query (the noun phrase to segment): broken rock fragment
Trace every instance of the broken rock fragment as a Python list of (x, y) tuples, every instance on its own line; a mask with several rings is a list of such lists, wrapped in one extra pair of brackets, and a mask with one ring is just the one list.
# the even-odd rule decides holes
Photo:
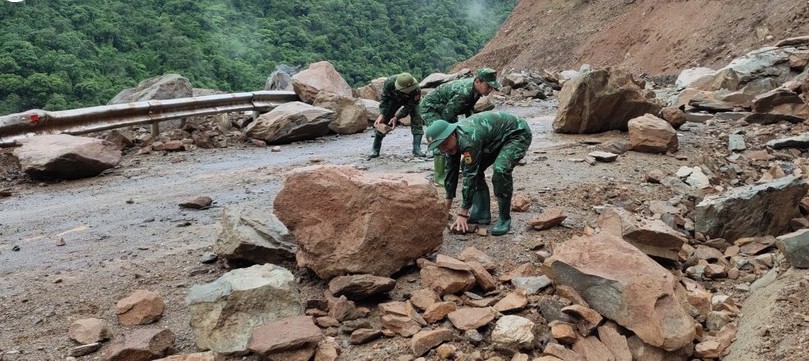
[(395, 288), (396, 281), (390, 278), (370, 275), (351, 275), (349, 276), (340, 276), (336, 277), (329, 282), (329, 289), (332, 294), (336, 296), (345, 295), (352, 299), (361, 299), (387, 293)]
[(216, 254), (233, 261), (251, 264), (278, 263), (295, 257), (296, 247), (295, 242), (287, 229), (276, 217), (272, 212), (272, 207), (259, 203), (246, 203), (225, 207), (222, 212), (221, 227), (214, 243), (213, 250)]
[(143, 325), (155, 322), (162, 317), (165, 305), (161, 297), (158, 293), (146, 290), (137, 290), (125, 298), (120, 300), (116, 305), (116, 312), (119, 322), (123, 325)]
[(314, 324), (310, 316), (298, 316), (268, 321), (260, 325), (253, 330), (248, 344), (248, 349), (253, 352), (262, 356), (271, 361), (308, 361), (314, 353), (318, 343), (324, 338), (322, 331)]
[(105, 361), (153, 360), (165, 356), (174, 345), (175, 340), (175, 336), (173, 332), (167, 329), (150, 329), (139, 329), (131, 331), (115, 339), (105, 350), (100, 360)]
[(695, 321), (682, 306), (685, 301), (679, 298), (686, 293), (672, 274), (633, 246), (610, 234), (600, 233), (590, 237), (577, 237), (556, 245), (553, 256), (546, 260), (543, 267), (548, 275), (558, 284), (571, 286), (598, 313), (631, 330), (646, 342), (670, 351), (677, 350), (690, 344), (695, 336)]
[(209, 349), (218, 353), (246, 352), (251, 330), (266, 321), (302, 315), (303, 311), (298, 290), (295, 286), (293, 274), (282, 267), (266, 264), (229, 271), (214, 282), (192, 287), (186, 299), (190, 315), (190, 324), (196, 338), (197, 346), (201, 349)]

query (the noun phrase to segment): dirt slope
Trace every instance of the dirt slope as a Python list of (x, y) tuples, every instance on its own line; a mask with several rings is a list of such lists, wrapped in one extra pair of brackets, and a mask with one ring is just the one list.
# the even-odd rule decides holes
[(550, 69), (554, 70), (575, 69), (586, 63), (596, 66), (622, 66), (636, 73), (645, 73), (653, 76), (678, 74), (680, 70), (695, 66), (722, 67), (734, 58), (749, 51), (773, 44), (781, 39), (809, 34), (809, 2), (802, 0), (639, 0), (550, 0), (546, 1), (520, 0), (512, 13), (493, 38), (479, 54), (465, 62), (458, 64), (455, 68), (491, 66), (501, 71)]

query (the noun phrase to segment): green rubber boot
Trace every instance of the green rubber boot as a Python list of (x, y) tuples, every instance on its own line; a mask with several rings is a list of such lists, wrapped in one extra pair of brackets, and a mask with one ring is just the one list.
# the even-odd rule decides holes
[(418, 135), (414, 134), (413, 136), (413, 140), (412, 144), (413, 148), (412, 152), (415, 157), (419, 157), (422, 158), (427, 156), (420, 150), (420, 148), (422, 139), (422, 135), (418, 133)]
[(484, 187), (480, 189), (476, 189), (473, 195), (473, 204), (470, 210), (468, 221), (468, 223), (487, 225), (491, 223), (490, 195), (488, 187), (484, 185)]
[(375, 135), (371, 153), (368, 157), (369, 160), (380, 156), (380, 152), (381, 148), (382, 140), (384, 137), (384, 135), (376, 131)]
[(497, 223), (491, 227), (490, 231), (493, 236), (498, 236), (506, 234), (510, 230), (511, 222), (510, 212), (511, 204), (511, 196), (510, 196), (497, 197), (498, 206), (499, 210), (499, 217)]
[(445, 168), (446, 164), (446, 157), (440, 153), (434, 155), (433, 161), (434, 159), (434, 183), (439, 186), (444, 186), (446, 176), (446, 172)]

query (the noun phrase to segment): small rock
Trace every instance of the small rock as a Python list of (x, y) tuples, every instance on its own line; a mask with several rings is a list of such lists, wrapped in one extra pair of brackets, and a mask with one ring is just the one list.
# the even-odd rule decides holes
[(194, 209), (206, 209), (210, 207), (213, 201), (210, 197), (204, 196), (200, 196), (188, 201), (179, 204), (179, 206), (183, 208)]
[(101, 348), (102, 344), (97, 342), (96, 343), (92, 343), (79, 346), (71, 348), (68, 352), (69, 356), (76, 357), (87, 355), (91, 353), (95, 352)]
[(212, 263), (216, 261), (218, 257), (216, 253), (210, 252), (205, 252), (200, 258), (200, 262), (204, 264), (207, 264)]
[(281, 147), (279, 146), (274, 146), (273, 148), (272, 146), (271, 152), (279, 152), (281, 151)]

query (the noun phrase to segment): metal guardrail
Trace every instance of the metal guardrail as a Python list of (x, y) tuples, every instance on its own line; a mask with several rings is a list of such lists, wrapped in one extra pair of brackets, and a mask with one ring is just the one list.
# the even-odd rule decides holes
[(15, 114), (0, 116), (0, 146), (17, 145), (19, 140), (41, 134), (82, 134), (142, 124), (155, 124), (168, 120), (230, 112), (251, 111), (266, 112), (283, 103), (300, 100), (293, 91), (258, 91), (254, 92), (223, 94), (164, 100), (154, 100), (51, 112), (37, 109)]

